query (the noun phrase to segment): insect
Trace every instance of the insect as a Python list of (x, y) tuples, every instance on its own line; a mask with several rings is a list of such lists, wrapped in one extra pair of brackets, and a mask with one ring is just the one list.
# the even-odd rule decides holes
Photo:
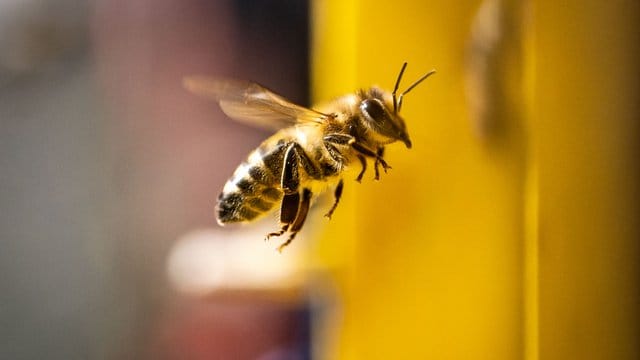
[(249, 222), (271, 211), (279, 204), (280, 229), (267, 234), (265, 240), (286, 234), (288, 238), (278, 248), (279, 252), (292, 242), (303, 226), (313, 197), (325, 189), (334, 187), (334, 202), (325, 216), (330, 218), (338, 205), (343, 191), (345, 170), (359, 164), (361, 169), (355, 180), (360, 182), (365, 174), (368, 159), (373, 161), (374, 179), (379, 180), (380, 166), (385, 173), (390, 167), (383, 157), (385, 146), (397, 141), (403, 142), (410, 149), (412, 145), (403, 118), (399, 115), (404, 96), (436, 71), (432, 69), (398, 95), (398, 88), (407, 65), (406, 61), (400, 70), (392, 93), (374, 87), (341, 97), (316, 110), (294, 104), (264, 87), (252, 82), (225, 80), (203, 77), (188, 77), (184, 79), (184, 86), (193, 93), (217, 100), (224, 113), (233, 119), (279, 130), (267, 139), (240, 164), (225, 185), (218, 198), (217, 211), (217, 222), (222, 225), (230, 223)]

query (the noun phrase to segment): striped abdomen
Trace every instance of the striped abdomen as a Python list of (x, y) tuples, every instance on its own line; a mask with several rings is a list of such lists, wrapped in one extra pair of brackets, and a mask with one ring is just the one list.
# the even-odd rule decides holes
[(250, 154), (247, 160), (238, 166), (233, 175), (227, 182), (218, 198), (217, 219), (220, 224), (251, 221), (259, 216), (268, 212), (281, 202), (283, 194), (280, 188), (280, 180), (282, 171), (284, 154), (286, 150), (286, 145), (284, 141), (278, 141), (275, 145), (267, 141)]

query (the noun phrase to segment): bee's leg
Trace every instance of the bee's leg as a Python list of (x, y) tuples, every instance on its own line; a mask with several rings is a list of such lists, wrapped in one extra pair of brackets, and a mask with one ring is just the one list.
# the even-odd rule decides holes
[(295, 148), (296, 143), (292, 143), (288, 147), (285, 153), (283, 164), (283, 169), (281, 177), (281, 184), (284, 194), (281, 205), (280, 216), (280, 222), (282, 225), (279, 231), (270, 233), (266, 236), (265, 241), (272, 237), (281, 235), (288, 231), (292, 223), (294, 222), (299, 211), (300, 203), (300, 195), (298, 191), (299, 185), (299, 158)]
[(300, 196), (298, 192), (291, 194), (285, 194), (282, 199), (280, 215), (280, 222), (282, 225), (279, 231), (274, 232), (270, 233), (265, 237), (265, 241), (269, 239), (274, 236), (280, 236), (286, 232), (294, 221), (298, 212), (300, 201)]
[(362, 168), (356, 179), (357, 182), (361, 182), (367, 167), (366, 159), (362, 154), (358, 154), (357, 156), (361, 164)]
[(323, 168), (325, 175), (331, 176), (336, 174), (342, 169), (345, 162), (345, 158), (340, 151), (335, 145), (348, 146), (356, 140), (350, 135), (340, 134), (330, 134), (323, 138), (324, 142), (324, 146), (326, 150), (329, 154), (334, 163), (324, 168)]
[(301, 166), (310, 177), (320, 177), (320, 171), (315, 167), (299, 144), (295, 143), (291, 143), (288, 147), (284, 157), (284, 164), (281, 179), (281, 184), (284, 194), (281, 206), (280, 221), (283, 225), (279, 231), (267, 235), (267, 239), (271, 236), (279, 236), (288, 231), (290, 235), (288, 239), (277, 248), (279, 252), (290, 243), (291, 243), (304, 224), (309, 208), (312, 194), (310, 190), (305, 188), (302, 192), (302, 199), (299, 192), (300, 180), (300, 175), (299, 170)]
[(330, 209), (324, 216), (330, 219), (338, 204), (340, 200), (342, 194), (343, 188), (343, 180), (341, 179), (335, 189), (334, 196), (334, 203)]
[(356, 150), (363, 155), (375, 158), (375, 162), (374, 167), (375, 171), (375, 175), (374, 179), (379, 181), (379, 176), (378, 165), (382, 165), (383, 169), (386, 173), (387, 169), (391, 168), (382, 157), (379, 150), (376, 152), (358, 143), (354, 143), (350, 145)]
[[(383, 158), (385, 148), (384, 147), (380, 147), (379, 149), (378, 147), (377, 155), (376, 159), (374, 163), (375, 176), (374, 178), (375, 180), (379, 180), (379, 165), (380, 165)], [(391, 168), (387, 165), (388, 166), (383, 165), (383, 169), (386, 174), (388, 168)]]
[(323, 137), (324, 141), (340, 145), (350, 145), (354, 144), (356, 140), (353, 136), (346, 134), (333, 133), (325, 136)]
[[(376, 152), (361, 144), (356, 142), (356, 140), (353, 136), (346, 134), (329, 134), (324, 137), (324, 141), (327, 142), (340, 145), (348, 145), (362, 155), (375, 158), (375, 169), (376, 171), (375, 180), (379, 180), (379, 173), (378, 166), (382, 165), (384, 172), (391, 168), (382, 157), (383, 153), (380, 147)], [(359, 157), (360, 160), (363, 165), (363, 169), (356, 180), (360, 181), (366, 169), (366, 161), (364, 161)]]
[(265, 237), (264, 241), (267, 241), (271, 239), (269, 238), (276, 236), (280, 236), (286, 232), (289, 226), (289, 224), (284, 224), (279, 231), (268, 233)]
[(314, 179), (322, 179), (322, 173), (320, 169), (314, 164), (307, 154), (299, 144), (295, 143), (292, 146), (292, 151), (294, 151), (297, 157), (299, 162), (299, 166), (305, 171), (308, 176)]
[(310, 202), (312, 195), (311, 191), (305, 187), (302, 192), (302, 199), (301, 199), (296, 217), (289, 230), (290, 231), (290, 235), (288, 239), (278, 247), (278, 251), (280, 252), (287, 246), (291, 243), (297, 234), (301, 229), (306, 219), (310, 205)]
[(291, 143), (288, 147), (285, 153), (283, 164), (283, 169), (281, 177), (281, 186), (283, 191), (285, 195), (293, 194), (298, 192), (299, 185), (300, 181), (299, 172), (299, 165), (300, 161), (298, 152), (296, 147), (297, 143)]

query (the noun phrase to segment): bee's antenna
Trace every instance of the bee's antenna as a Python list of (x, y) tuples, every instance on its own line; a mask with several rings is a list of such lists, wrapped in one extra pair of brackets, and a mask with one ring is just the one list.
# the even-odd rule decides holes
[(407, 66), (407, 62), (404, 62), (397, 78), (392, 94), (394, 110), (394, 114), (398, 113), (397, 112), (398, 102), (397, 103), (396, 93), (398, 89), (401, 79), (405, 70)]
[[(427, 78), (437, 72), (433, 69), (418, 79), (403, 92), (402, 92), (398, 98), (397, 105), (397, 112), (399, 112), (402, 104), (402, 100), (404, 95), (405, 95)], [(394, 103), (394, 112), (396, 111), (395, 90), (394, 91), (393, 95)], [(404, 71), (404, 66), (403, 69)]]

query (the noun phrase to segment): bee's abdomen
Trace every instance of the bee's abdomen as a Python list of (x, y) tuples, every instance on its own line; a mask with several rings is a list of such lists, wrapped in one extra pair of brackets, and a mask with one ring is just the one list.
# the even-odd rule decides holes
[[(282, 195), (280, 191), (274, 188), (265, 188), (255, 193), (242, 192), (238, 191), (229, 193), (223, 192), (220, 194), (217, 211), (217, 219), (220, 224), (238, 222), (245, 222), (253, 220), (263, 214), (268, 212), (279, 202)], [(257, 195), (258, 193), (269, 194), (270, 198), (264, 196)]]
[(279, 203), (282, 197), (282, 192), (280, 188), (280, 176), (285, 147), (277, 146), (267, 153), (262, 146), (250, 155), (248, 160), (240, 165), (225, 185), (223, 190), (218, 199), (217, 214), (217, 219), (220, 224), (251, 221), (273, 209), (275, 205)]

